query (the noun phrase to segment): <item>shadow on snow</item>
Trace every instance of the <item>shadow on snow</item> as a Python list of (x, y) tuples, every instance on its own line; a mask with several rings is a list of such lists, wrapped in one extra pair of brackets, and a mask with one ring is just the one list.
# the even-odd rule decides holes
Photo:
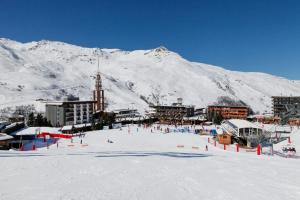
[(140, 157), (159, 156), (177, 158), (199, 158), (212, 156), (207, 154), (193, 153), (173, 152), (159, 152), (131, 151), (105, 151), (103, 152), (83, 152), (69, 153), (63, 154), (33, 153), (26, 152), (11, 153), (13, 152), (0, 153), (0, 158), (11, 157), (35, 157), (56, 156), (94, 156), (98, 158), (104, 158), (125, 157)]
[(97, 156), (96, 154), (96, 157), (106, 158), (113, 157), (141, 157), (156, 156), (160, 156), (178, 158), (192, 158), (207, 157), (211, 156), (211, 155), (196, 153), (190, 153), (172, 152), (131, 152), (127, 151), (123, 152), (122, 151), (120, 152), (99, 152)]

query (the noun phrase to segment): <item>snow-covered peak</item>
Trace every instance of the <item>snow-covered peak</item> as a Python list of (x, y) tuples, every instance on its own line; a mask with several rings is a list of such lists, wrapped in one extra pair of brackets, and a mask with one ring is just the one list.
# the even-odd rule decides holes
[(26, 104), (31, 103), (38, 99), (51, 99), (68, 94), (78, 95), (82, 99), (90, 99), (94, 85), (93, 77), (97, 70), (97, 64), (98, 58), (104, 86), (106, 99), (109, 109), (137, 107), (141, 112), (147, 109), (149, 103), (169, 104), (176, 101), (177, 97), (183, 97), (184, 103), (194, 105), (198, 107), (204, 107), (217, 101), (220, 96), (242, 101), (251, 106), (254, 111), (271, 111), (271, 95), (300, 95), (300, 81), (293, 81), (263, 73), (230, 71), (221, 67), (188, 61), (176, 53), (171, 51), (164, 47), (147, 50), (126, 51), (118, 49), (88, 48), (60, 42), (44, 40), (35, 42), (22, 43), (2, 38), (0, 42), (0, 69), (3, 75), (0, 81), (0, 101), (1, 107), (13, 104)]
[(166, 47), (162, 46), (160, 46), (154, 49), (153, 50), (158, 53), (161, 52), (168, 52), (169, 51)]

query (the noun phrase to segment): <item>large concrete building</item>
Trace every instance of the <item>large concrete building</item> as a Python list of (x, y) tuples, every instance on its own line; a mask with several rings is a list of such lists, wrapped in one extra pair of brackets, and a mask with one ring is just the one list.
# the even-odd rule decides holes
[(284, 124), (288, 123), (288, 121), (292, 118), (300, 118), (300, 96), (274, 96), (272, 97), (273, 107), (273, 113), (275, 117), (280, 117), (281, 119), (281, 123)]
[(51, 123), (52, 126), (58, 127), (62, 126), (69, 125), (81, 124), (90, 123), (92, 118), (93, 112), (93, 106), (95, 103), (95, 101), (88, 101), (70, 100), (66, 100), (64, 101), (60, 101), (50, 102), (46, 103), (46, 116), (47, 120)]
[(293, 107), (297, 109), (298, 107), (300, 110), (300, 96), (272, 96), (273, 108), (274, 117), (275, 116), (279, 116), (279, 117), (288, 111), (289, 108), (293, 108)]

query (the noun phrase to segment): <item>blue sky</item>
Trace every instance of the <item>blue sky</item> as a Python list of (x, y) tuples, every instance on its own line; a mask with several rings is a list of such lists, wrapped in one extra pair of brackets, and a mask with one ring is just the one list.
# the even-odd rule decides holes
[(45, 39), (62, 41), (88, 47), (117, 48), (128, 50), (154, 48), (162, 45), (173, 51), (177, 52), (187, 59), (222, 66), (228, 69), (243, 71), (260, 71), (299, 80), (300, 68), (300, 1), (294, 0), (125, 0), (84, 0), (0, 0), (0, 36), (23, 42)]

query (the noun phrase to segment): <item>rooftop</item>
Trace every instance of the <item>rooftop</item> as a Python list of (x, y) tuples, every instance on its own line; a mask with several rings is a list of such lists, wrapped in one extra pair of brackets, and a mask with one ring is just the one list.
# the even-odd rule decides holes
[(19, 131), (14, 132), (10, 135), (35, 135), (41, 132), (48, 132), (55, 133), (59, 131), (59, 128), (47, 127), (27, 127), (29, 128), (25, 128)]
[(237, 108), (249, 108), (249, 106), (243, 105), (210, 105), (207, 107), (222, 107)]
[(273, 96), (270, 98), (300, 98), (300, 96)]
[(137, 111), (137, 109), (131, 109), (127, 108), (129, 109), (118, 109), (111, 111), (115, 113), (116, 113), (124, 111)]
[(236, 119), (231, 119), (226, 121), (228, 121), (228, 122), (238, 128), (256, 128), (261, 129), (260, 127), (255, 124), (250, 122), (246, 120)]
[(85, 123), (87, 124), (83, 124), (69, 125), (63, 126), (61, 130), (64, 131), (69, 131), (73, 129), (75, 129), (87, 127), (91, 127), (93, 125), (90, 123)]
[(87, 103), (94, 103), (97, 101), (89, 100), (83, 100), (81, 101), (58, 101), (46, 102), (46, 105), (57, 105), (70, 104), (68, 103), (72, 104), (76, 104)]
[(172, 104), (174, 105), (152, 105), (149, 107), (154, 108), (164, 107), (175, 108), (192, 108), (195, 106), (189, 105), (182, 105), (174, 104), (176, 105)]
[(0, 133), (0, 141), (8, 140), (13, 139), (13, 137), (9, 135), (2, 133)]

